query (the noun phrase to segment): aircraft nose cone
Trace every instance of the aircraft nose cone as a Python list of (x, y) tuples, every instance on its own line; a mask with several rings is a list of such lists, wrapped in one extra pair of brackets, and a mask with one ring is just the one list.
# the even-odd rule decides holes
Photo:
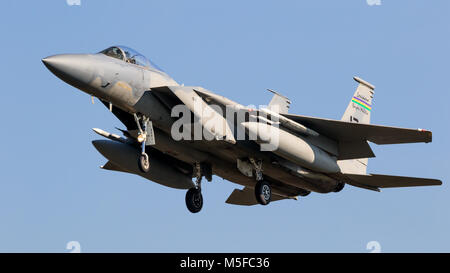
[(46, 57), (48, 58), (43, 58), (42, 61), (44, 64), (45, 65), (48, 67), (48, 65), (51, 61), (52, 58), (50, 57)]
[(75, 66), (79, 65), (80, 61), (79, 55), (73, 54), (62, 54), (60, 55), (55, 55), (47, 57), (42, 59), (42, 61), (47, 68), (51, 71), (55, 73), (56, 72), (69, 72), (70, 68), (75, 68)]
[(64, 81), (76, 87), (80, 87), (89, 83), (92, 77), (92, 66), (90, 63), (90, 56), (87, 54), (62, 54), (60, 55), (55, 55), (47, 57), (42, 59), (43, 64), (55, 75)]

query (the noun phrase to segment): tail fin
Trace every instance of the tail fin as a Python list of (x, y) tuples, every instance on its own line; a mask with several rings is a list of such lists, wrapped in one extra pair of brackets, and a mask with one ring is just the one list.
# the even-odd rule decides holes
[(360, 123), (369, 124), (370, 122), (370, 118), (372, 107), (372, 101), (374, 93), (373, 91), (375, 87), (369, 83), (357, 77), (354, 77), (354, 80), (358, 82), (359, 84), (345, 112), (341, 119), (343, 121)]
[(290, 106), (291, 102), (288, 98), (280, 94), (273, 90), (269, 89), (266, 89), (269, 91), (273, 93), (274, 94), (268, 106), (268, 108), (272, 111), (282, 114), (287, 114)]
[[(343, 121), (354, 123), (360, 123), (369, 124), (370, 120), (372, 107), (372, 103), (374, 92), (375, 87), (371, 84), (357, 77), (354, 77), (354, 80), (358, 82), (359, 84), (341, 119)], [(342, 173), (366, 174), (367, 166), (368, 162), (368, 158), (362, 158), (360, 159), (342, 160), (337, 162), (340, 168)]]

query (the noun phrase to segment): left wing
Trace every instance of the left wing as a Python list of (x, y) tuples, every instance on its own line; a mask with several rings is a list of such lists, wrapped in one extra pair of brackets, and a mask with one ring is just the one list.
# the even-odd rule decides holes
[(358, 142), (366, 140), (378, 144), (391, 144), (410, 143), (423, 142), (427, 143), (432, 141), (432, 133), (433, 132), (421, 129), (410, 129), (394, 127), (376, 125), (357, 123), (352, 123), (343, 121), (311, 117), (298, 115), (284, 114), (284, 116), (297, 122), (319, 133), (337, 141), (344, 142)]
[(345, 182), (351, 185), (358, 187), (379, 191), (379, 188), (385, 188), (406, 187), (425, 186), (442, 185), (442, 181), (435, 179), (421, 178), (411, 177), (395, 176), (387, 175), (371, 174), (367, 175), (351, 174), (343, 174), (349, 179)]

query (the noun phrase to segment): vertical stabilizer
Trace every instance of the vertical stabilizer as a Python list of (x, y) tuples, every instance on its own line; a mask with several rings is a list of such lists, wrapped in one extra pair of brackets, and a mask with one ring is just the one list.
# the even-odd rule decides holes
[(269, 91), (273, 93), (274, 94), (268, 106), (268, 108), (272, 111), (282, 114), (287, 114), (290, 106), (291, 102), (288, 98), (280, 94), (273, 90), (269, 89), (266, 89)]
[[(375, 87), (371, 84), (357, 77), (354, 77), (354, 80), (358, 82), (359, 84), (341, 119), (343, 121), (354, 123), (360, 123), (369, 124), (371, 115), (372, 107), (372, 102), (374, 94), (374, 89)], [(337, 162), (340, 168), (342, 173), (366, 174), (367, 166), (368, 162), (368, 158), (362, 158), (360, 159), (342, 160)]]
[(350, 102), (341, 119), (341, 121), (370, 124), (370, 119), (372, 107), (372, 101), (374, 93), (374, 86), (367, 82), (357, 77), (354, 77), (354, 80), (358, 82), (359, 84)]

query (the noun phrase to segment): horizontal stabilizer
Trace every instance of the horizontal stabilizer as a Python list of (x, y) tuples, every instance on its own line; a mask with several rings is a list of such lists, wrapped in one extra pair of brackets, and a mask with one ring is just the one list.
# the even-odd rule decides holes
[(374, 190), (379, 190), (379, 188), (385, 188), (406, 187), (425, 186), (442, 185), (442, 182), (439, 180), (433, 179), (410, 177), (396, 176), (373, 174), (366, 175), (350, 174), (343, 174), (349, 179), (344, 182), (354, 186)]
[(427, 143), (432, 141), (432, 133), (433, 132), (421, 129), (410, 129), (394, 127), (356, 123), (352, 123), (343, 121), (310, 117), (306, 116), (285, 114), (284, 116), (293, 120), (319, 133), (337, 141), (344, 142), (356, 142), (366, 140), (378, 144), (391, 144), (412, 143), (423, 142)]
[[(253, 189), (245, 187), (241, 190), (235, 189), (225, 202), (229, 204), (238, 205), (249, 206), (258, 204)], [(276, 201), (284, 199), (289, 199), (272, 193), (272, 200), (270, 201)]]

